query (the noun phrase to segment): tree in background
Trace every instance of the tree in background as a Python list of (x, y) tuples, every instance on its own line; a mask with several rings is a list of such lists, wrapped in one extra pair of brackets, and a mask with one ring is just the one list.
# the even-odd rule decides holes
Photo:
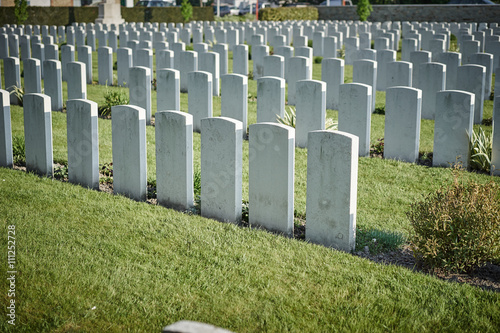
[(193, 15), (193, 8), (189, 0), (183, 0), (181, 6), (181, 14), (183, 18), (184, 22), (188, 22), (192, 17)]
[(27, 0), (14, 0), (14, 5), (15, 7), (14, 12), (16, 19), (18, 25), (22, 25), (27, 20), (28, 16), (27, 8), (28, 4), (27, 5)]
[(357, 4), (357, 8), (356, 10), (359, 17), (360, 21), (366, 21), (367, 19), (370, 15), (373, 10), (373, 9), (369, 1), (370, 0), (359, 0)]

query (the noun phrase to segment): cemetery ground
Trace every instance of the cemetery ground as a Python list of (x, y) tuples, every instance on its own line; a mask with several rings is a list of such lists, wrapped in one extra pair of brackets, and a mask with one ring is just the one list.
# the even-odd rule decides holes
[[(394, 265), (386, 265), (296, 239), (291, 239), (253, 228), (244, 228), (203, 218), (191, 212), (180, 212), (102, 192), (88, 190), (79, 186), (15, 170), (0, 168), (0, 219), (6, 236), (9, 224), (16, 227), (16, 331), (159, 331), (161, 327), (182, 319), (206, 322), (238, 332), (259, 331), (496, 331), (500, 325), (500, 296), (498, 289), (486, 290), (466, 284), (444, 281), (431, 275)], [(406, 215), (411, 203), (453, 181), (451, 170), (371, 157), (359, 159), (357, 219), (358, 234), (363, 230), (376, 230), (386, 234), (396, 233), (407, 236), (410, 230)], [(295, 203), (296, 229), (305, 221), (307, 150), (296, 148), (295, 153)], [(67, 164), (66, 133), (66, 113), (52, 112), (54, 163)], [(99, 118), (99, 162), (104, 165), (112, 162), (111, 139), (111, 119)], [(420, 148), (423, 161), (433, 150), (434, 121), (422, 120)], [(148, 182), (152, 184), (156, 178), (154, 126), (147, 126)], [(128, 88), (88, 85), (88, 98), (102, 105), (106, 91), (116, 91), (128, 95)], [(13, 137), (23, 137), (23, 111), (21, 107), (11, 106)], [(249, 80), (248, 124), (256, 123), (256, 81)], [(371, 144), (384, 136), (384, 115), (372, 114)], [(248, 141), (243, 142), (243, 199), (248, 200)], [(500, 183), (498, 178), (475, 172), (463, 172), (461, 178), (484, 183), (491, 180)], [(194, 132), (194, 170), (200, 169), (200, 135)], [(2, 317), (7, 318), (7, 283), (2, 283)], [(484, 118), (492, 117), (492, 101), (485, 101)], [(321, 64), (314, 64), (313, 79), (321, 79)], [(220, 115), (220, 98), (214, 96), (214, 116)], [(385, 104), (385, 93), (377, 91), (377, 107)], [(181, 94), (181, 110), (187, 111), (187, 94)], [(5, 320), (0, 321), (0, 330), (5, 331), (13, 329)], [(352, 66), (346, 66), (346, 82), (352, 81)], [(336, 119), (338, 112), (328, 109), (326, 117)], [(94, 81), (97, 77), (97, 57), (94, 51)], [(156, 110), (156, 92), (152, 92), (153, 115)], [(1, 236), (2, 249), (7, 247), (7, 237)], [(491, 125), (482, 125), (486, 132), (491, 133)], [(62, 84), (66, 101), (66, 83)], [(6, 267), (4, 263), (1, 269), (6, 276)]]

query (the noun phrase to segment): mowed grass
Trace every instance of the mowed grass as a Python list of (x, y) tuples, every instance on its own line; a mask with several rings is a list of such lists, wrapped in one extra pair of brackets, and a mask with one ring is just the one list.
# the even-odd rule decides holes
[[(161, 327), (182, 319), (196, 320), (224, 327), (237, 332), (286, 331), (307, 332), (362, 331), (496, 331), (500, 324), (500, 294), (480, 290), (470, 286), (444, 282), (435, 278), (399, 267), (379, 265), (352, 255), (258, 230), (238, 227), (103, 193), (87, 190), (78, 186), (7, 169), (0, 169), (0, 220), (4, 231), (1, 241), (5, 250), (7, 225), (16, 225), (16, 308), (18, 332), (104, 332), (159, 332)], [(2, 283), (2, 307), (0, 311), (4, 319), (7, 304), (6, 283)], [(0, 326), (2, 331), (15, 331), (2, 319)], [(1, 265), (3, 277), (7, 266)]]
[[(500, 295), (468, 286), (449, 283), (401, 268), (378, 265), (351, 255), (293, 239), (288, 239), (260, 230), (242, 228), (99, 192), (17, 171), (0, 169), (0, 220), (5, 231), (0, 244), (5, 249), (7, 245), (7, 225), (16, 225), (17, 277), (16, 281), (17, 331), (159, 331), (162, 326), (183, 319), (203, 321), (239, 332), (256, 331), (496, 331), (500, 325)], [(450, 170), (374, 158), (359, 158), (357, 226), (407, 233), (409, 226), (405, 214), (411, 203), (453, 179)], [(296, 149), (295, 172), (295, 216), (304, 217), (306, 200), (307, 150)], [(67, 163), (66, 113), (52, 112), (54, 161)], [(111, 120), (99, 119), (100, 163), (112, 162)], [(156, 179), (154, 127), (147, 127), (148, 180)], [(421, 152), (432, 152), (433, 121), (422, 121)], [(127, 88), (88, 85), (88, 98), (102, 104), (106, 90), (120, 90), (128, 94)], [(14, 136), (24, 136), (22, 108), (11, 107)], [(243, 142), (243, 198), (248, 200), (248, 141)], [(383, 136), (385, 116), (372, 114), (372, 142)], [(200, 135), (194, 132), (194, 165), (199, 170)], [(493, 178), (482, 174), (465, 173), (464, 178), (486, 183)], [(0, 313), (4, 318), (8, 300), (5, 282), (2, 286), (2, 309)], [(256, 102), (249, 102), (249, 123), (256, 122)], [(220, 97), (214, 97), (214, 116), (220, 115)], [(256, 82), (249, 79), (249, 95), (256, 97)], [(384, 106), (385, 93), (377, 91), (377, 106)], [(313, 79), (321, 79), (320, 64), (314, 64)], [(181, 94), (181, 109), (187, 112), (187, 94)], [(352, 81), (352, 66), (346, 66), (346, 82)], [(485, 117), (491, 117), (492, 105), (485, 102)], [(328, 109), (327, 116), (336, 119), (337, 111)], [(94, 79), (97, 79), (97, 60), (94, 56)], [(153, 113), (156, 113), (156, 92), (153, 92)], [(2, 320), (2, 330), (13, 329)], [(6, 264), (0, 270), (5, 276)], [(491, 132), (491, 125), (482, 127)]]

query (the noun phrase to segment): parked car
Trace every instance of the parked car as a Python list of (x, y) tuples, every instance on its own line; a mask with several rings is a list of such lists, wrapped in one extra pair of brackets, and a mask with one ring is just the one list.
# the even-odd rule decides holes
[[(330, 0), (330, 2), (329, 6), (342, 6), (342, 0)], [(350, 0), (345, 0), (345, 6), (352, 6), (352, 1)], [(322, 1), (324, 2), (320, 3), (320, 6), (328, 6), (327, 3), (327, 1)]]
[[(250, 6), (243, 7), (245, 8), (240, 9), (239, 14), (240, 15), (244, 15), (249, 13), (254, 14), (255, 14), (256, 10), (256, 5), (254, 4), (252, 4), (250, 8)], [(271, 6), (270, 5), (269, 3), (259, 3), (259, 10), (263, 8), (267, 8)]]
[(234, 6), (232, 7), (230, 7), (230, 15), (239, 15), (240, 9)]
[[(230, 14), (230, 7), (226, 5), (222, 5), (218, 8), (220, 8), (220, 11), (219, 16), (222, 17)], [(217, 6), (215, 6), (213, 7), (214, 11), (214, 15), (217, 15)]]
[(138, 7), (172, 7), (176, 5), (175, 1), (152, 0), (151, 0), (142, 0), (138, 2), (137, 2), (135, 6)]

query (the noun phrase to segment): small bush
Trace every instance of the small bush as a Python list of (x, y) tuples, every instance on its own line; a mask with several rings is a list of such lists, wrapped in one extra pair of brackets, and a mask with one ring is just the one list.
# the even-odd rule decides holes
[(376, 114), (385, 115), (385, 106), (380, 106), (382, 107), (376, 107), (373, 113)]
[(321, 64), (323, 59), (324, 58), (320, 56), (316, 56), (315, 58), (314, 56), (314, 63), (317, 64)]
[(469, 136), (470, 142), (470, 161), (469, 165), (472, 170), (476, 170), (483, 171), (489, 173), (491, 169), (491, 163), (493, 138), (492, 134), (486, 134), (481, 127), (477, 131), (473, 130), (472, 134)]
[(402, 233), (396, 232), (386, 231), (374, 229), (368, 229), (358, 228), (356, 231), (356, 251), (360, 251), (364, 250), (365, 246), (368, 246), (369, 252), (372, 254), (384, 253), (386, 252), (393, 251), (401, 247), (406, 241), (406, 237)]
[(384, 138), (380, 138), (376, 140), (376, 142), (371, 145), (370, 150), (370, 155), (373, 156), (379, 156), (383, 155), (384, 151)]
[(12, 138), (13, 150), (13, 162), (14, 164), (23, 166), (26, 164), (25, 159), (25, 141), (23, 136), (13, 136)]
[(107, 90), (104, 95), (105, 100), (104, 104), (100, 105), (98, 109), (98, 112), (100, 116), (109, 118), (111, 115), (111, 107), (118, 105), (125, 105), (129, 104), (129, 99), (126, 94), (119, 91), (113, 90)]
[(276, 21), (299, 20), (318, 20), (319, 15), (316, 7), (305, 7), (301, 8), (295, 7), (280, 7), (278, 8), (265, 8), (259, 11), (259, 20), (264, 21)]
[(486, 184), (479, 184), (472, 181), (468, 183), (462, 183), (459, 178), (460, 172), (455, 168), (454, 181), (451, 185), (444, 187), (429, 195), (421, 201), (414, 203), (407, 214), (412, 228), (410, 240), (410, 245), (417, 260), (429, 268), (433, 269), (438, 268), (453, 272), (470, 271), (488, 262), (500, 259), (500, 186), (492, 181)]

